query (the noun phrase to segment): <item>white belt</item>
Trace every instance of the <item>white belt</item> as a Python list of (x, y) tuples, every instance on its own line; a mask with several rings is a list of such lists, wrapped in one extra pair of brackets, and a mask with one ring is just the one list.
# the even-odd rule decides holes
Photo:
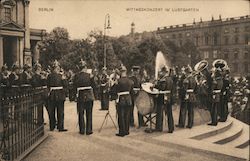
[(22, 84), (21, 87), (28, 87), (32, 85), (29, 84)]
[(59, 87), (50, 87), (50, 91), (55, 90), (60, 90), (64, 88), (61, 86), (57, 86)]
[(89, 90), (93, 88), (90, 86), (86, 86), (88, 87), (78, 87), (77, 90), (77, 98), (79, 95), (79, 91), (84, 90)]
[(101, 86), (106, 86), (106, 82), (105, 84), (101, 84)]
[(159, 94), (170, 94), (172, 92), (169, 90), (165, 91), (159, 91)]
[(140, 88), (133, 88), (134, 91), (140, 91)]
[(189, 89), (185, 91), (188, 93), (191, 93), (195, 91), (193, 89)]
[(7, 86), (3, 84), (1, 86), (0, 84), (1, 87), (5, 87)]
[(46, 89), (48, 87), (46, 86), (39, 86), (41, 87), (36, 87), (36, 89)]
[(120, 92), (117, 94), (118, 96), (117, 100), (116, 98), (116, 103), (120, 102), (119, 101), (120, 96), (125, 95), (129, 95), (131, 93), (128, 91), (124, 91), (126, 92)]
[(14, 85), (10, 86), (13, 87), (18, 87), (20, 86)]
[(78, 86), (77, 91), (84, 90), (88, 90), (93, 88), (90, 86), (87, 87), (79, 87)]
[(212, 92), (216, 94), (221, 92), (221, 90), (212, 90), (214, 91)]

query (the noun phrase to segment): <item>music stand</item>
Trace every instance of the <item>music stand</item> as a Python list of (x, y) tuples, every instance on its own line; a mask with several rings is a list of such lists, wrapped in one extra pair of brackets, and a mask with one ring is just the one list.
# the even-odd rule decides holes
[(105, 121), (107, 124), (108, 118), (110, 118), (115, 128), (117, 129), (117, 128), (113, 119), (111, 115), (110, 114), (109, 107), (108, 110), (105, 116), (101, 126), (98, 131), (100, 133), (103, 127)]
[(145, 123), (146, 125), (149, 121), (150, 125), (150, 127), (145, 129), (144, 131), (147, 133), (152, 133), (153, 132), (152, 125), (152, 124), (156, 125), (155, 121), (154, 123), (153, 120), (156, 116), (155, 114), (153, 117), (151, 112), (147, 117), (147, 115), (143, 116), (147, 119)]

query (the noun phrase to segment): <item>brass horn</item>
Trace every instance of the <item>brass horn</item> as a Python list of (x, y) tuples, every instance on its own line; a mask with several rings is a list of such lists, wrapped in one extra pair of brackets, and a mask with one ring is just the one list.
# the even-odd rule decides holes
[(205, 60), (201, 60), (201, 61), (197, 63), (194, 67), (194, 70), (198, 73), (199, 73), (205, 70), (205, 68), (206, 70), (208, 66), (208, 62)]
[(213, 61), (212, 66), (215, 68), (219, 68), (223, 70), (226, 69), (228, 69), (228, 65), (226, 61), (222, 59), (217, 59)]

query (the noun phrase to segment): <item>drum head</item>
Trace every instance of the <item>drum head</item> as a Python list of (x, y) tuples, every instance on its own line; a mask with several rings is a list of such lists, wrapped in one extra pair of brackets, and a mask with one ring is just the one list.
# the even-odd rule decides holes
[(143, 90), (148, 93), (153, 94), (159, 94), (159, 90), (155, 88), (151, 88), (153, 87), (153, 84), (148, 82), (146, 83), (144, 83), (141, 85)]
[(142, 90), (143, 91), (139, 91), (139, 93), (135, 101), (135, 104), (140, 114), (145, 115), (149, 114), (150, 113), (154, 112), (154, 101), (152, 96), (146, 92)]

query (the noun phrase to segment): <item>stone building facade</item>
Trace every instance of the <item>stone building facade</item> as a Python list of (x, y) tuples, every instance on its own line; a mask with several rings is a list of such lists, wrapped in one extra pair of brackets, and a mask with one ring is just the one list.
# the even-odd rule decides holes
[(231, 70), (232, 76), (239, 76), (246, 75), (250, 73), (250, 15), (245, 16), (230, 18), (222, 19), (220, 15), (216, 20), (212, 17), (212, 21), (202, 21), (202, 19), (198, 22), (194, 22), (189, 24), (185, 24), (165, 27), (160, 27), (157, 29), (157, 33), (160, 37), (168, 39), (176, 44), (176, 45), (181, 46), (187, 41), (192, 41), (196, 46), (200, 52), (200, 58), (208, 60), (210, 67), (213, 60), (220, 58), (227, 61)]
[(41, 41), (45, 30), (35, 29), (31, 29), (29, 25), (29, 8), (30, 0), (0, 0), (0, 67), (6, 63), (10, 67), (14, 62), (22, 66), (26, 63), (31, 65), (39, 59), (39, 52), (37, 42)]

